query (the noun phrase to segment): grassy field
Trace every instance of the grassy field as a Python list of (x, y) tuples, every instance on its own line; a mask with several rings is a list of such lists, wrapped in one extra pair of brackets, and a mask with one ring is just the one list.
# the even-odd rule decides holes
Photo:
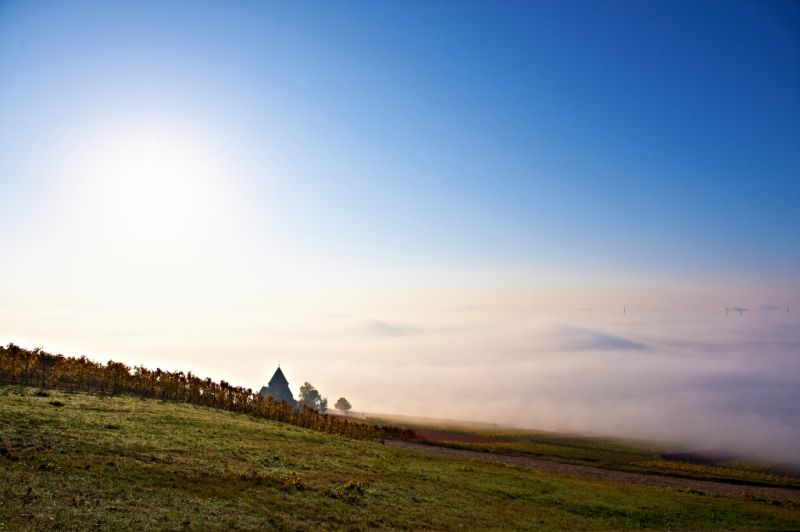
[[(720, 460), (713, 459), (713, 453), (704, 453), (712, 457), (706, 461), (703, 453), (687, 453), (688, 449), (678, 444), (670, 445), (613, 438), (592, 437), (521, 429), (505, 429), (477, 424), (415, 420), (402, 416), (372, 417), (371, 422), (396, 424), (417, 431), (432, 443), (453, 448), (545, 459), (565, 463), (588, 465), (623, 471), (655, 473), (686, 478), (717, 481), (735, 482), (743, 484), (800, 488), (800, 468), (785, 464), (778, 464), (721, 455)], [(686, 454), (704, 463), (693, 463), (678, 459), (664, 459), (681, 453)]]
[(694, 529), (800, 529), (800, 508), (790, 504), (776, 504), (538, 473), (508, 466), (442, 458), (388, 448), (377, 443), (352, 440), (238, 414), (189, 405), (129, 397), (106, 397), (77, 393), (50, 392), (40, 397), (32, 388), (0, 387), (0, 530), (91, 529), (95, 530), (364, 529), (543, 529), (547, 530)]

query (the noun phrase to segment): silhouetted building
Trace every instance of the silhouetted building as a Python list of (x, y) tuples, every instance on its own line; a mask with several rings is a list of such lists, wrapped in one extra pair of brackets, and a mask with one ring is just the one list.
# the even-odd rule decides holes
[(292, 407), (297, 407), (297, 403), (289, 387), (288, 382), (279, 366), (268, 383), (268, 386), (262, 387), (259, 393), (265, 397), (271, 394), (277, 403), (283, 400)]

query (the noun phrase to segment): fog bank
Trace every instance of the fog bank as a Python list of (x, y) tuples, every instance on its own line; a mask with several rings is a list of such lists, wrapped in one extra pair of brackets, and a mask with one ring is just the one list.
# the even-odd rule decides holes
[(325, 367), (299, 367), (291, 371), (298, 379), (310, 374), (324, 393), (346, 395), (358, 409), (491, 422), (523, 427), (678, 441), (703, 448), (711, 447), (800, 463), (800, 329), (797, 318), (783, 309), (725, 315), (724, 311), (681, 310), (643, 311), (632, 309), (626, 312), (580, 311), (556, 314), (517, 312), (465, 311), (448, 319), (391, 321), (352, 317), (336, 319), (304, 342), (306, 350), (312, 344), (326, 354)]
[[(49, 351), (194, 373), (257, 389), (266, 384), (279, 362), (295, 394), (307, 380), (332, 402), (344, 395), (356, 410), (489, 422), (521, 427), (657, 439), (702, 448), (717, 448), (800, 464), (800, 315), (771, 304), (741, 313), (715, 309), (583, 310), (550, 312), (521, 309), (502, 310), (478, 308), (387, 315), (347, 312), (287, 312), (281, 316), (245, 309), (229, 314), (227, 323), (217, 314), (148, 322), (118, 315), (109, 325), (92, 321), (88, 330), (75, 320), (53, 319), (32, 327), (1, 331), (4, 342), (12, 341), (28, 347), (43, 346)], [(125, 322), (134, 326), (114, 328)]]

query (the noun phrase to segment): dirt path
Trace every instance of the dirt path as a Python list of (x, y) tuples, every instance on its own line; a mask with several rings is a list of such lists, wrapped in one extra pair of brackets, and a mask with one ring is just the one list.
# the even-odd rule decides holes
[(527, 457), (502, 455), (476, 451), (462, 450), (423, 444), (391, 440), (387, 440), (386, 444), (396, 448), (462, 459), (513, 465), (533, 470), (598, 479), (603, 479), (672, 489), (695, 490), (715, 495), (730, 496), (748, 496), (759, 499), (778, 501), (790, 501), (800, 505), (800, 490), (787, 488), (769, 487), (743, 485), (721, 482), (697, 480), (659, 475), (618, 471), (590, 466), (559, 463)]

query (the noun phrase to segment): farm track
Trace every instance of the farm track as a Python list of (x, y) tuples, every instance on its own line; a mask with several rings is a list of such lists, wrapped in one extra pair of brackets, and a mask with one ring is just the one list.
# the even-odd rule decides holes
[(660, 475), (618, 471), (590, 466), (560, 463), (521, 456), (502, 455), (485, 452), (456, 449), (431, 445), (394, 440), (386, 440), (386, 444), (395, 448), (461, 459), (518, 466), (526, 469), (596, 479), (600, 479), (679, 490), (693, 490), (720, 496), (736, 497), (743, 496), (759, 499), (800, 504), (800, 489), (744, 485), (713, 481), (705, 481)]

